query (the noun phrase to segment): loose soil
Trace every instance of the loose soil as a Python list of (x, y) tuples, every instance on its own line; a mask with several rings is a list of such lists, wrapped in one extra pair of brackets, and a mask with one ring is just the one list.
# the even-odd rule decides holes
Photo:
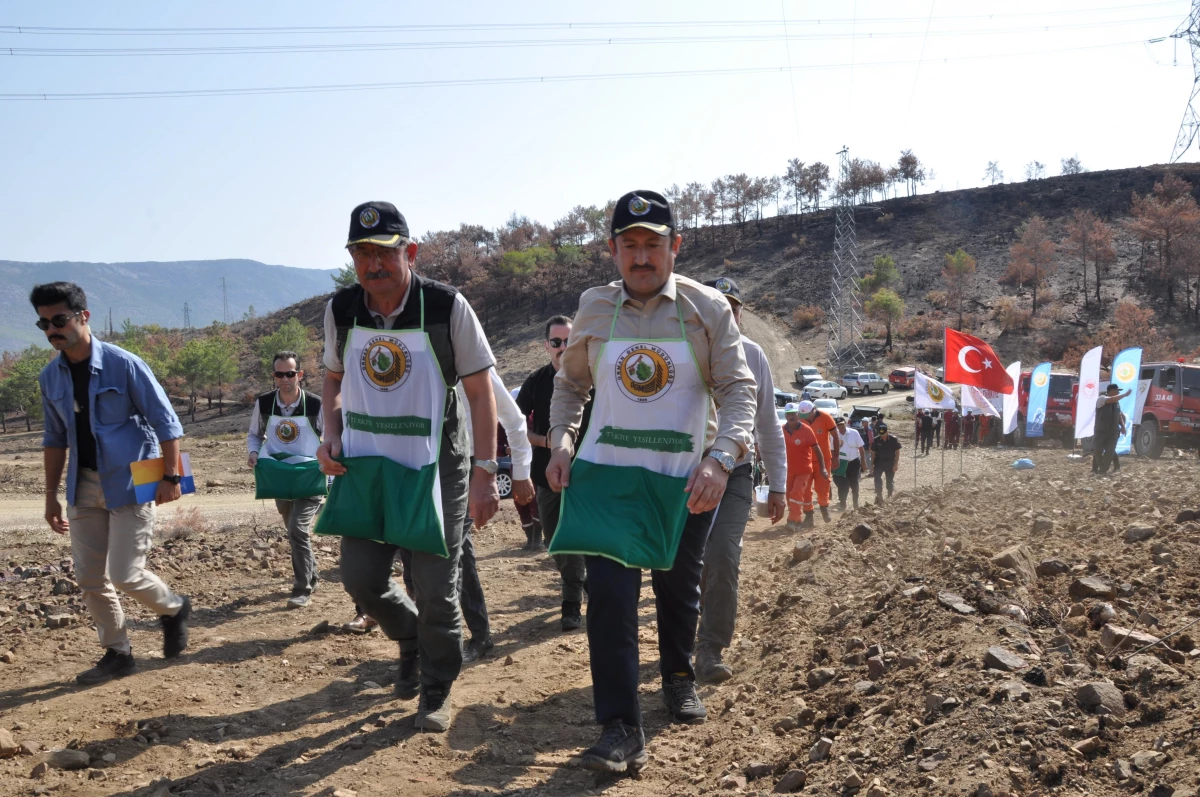
[[(558, 578), (546, 554), (528, 552), (511, 503), (475, 538), (497, 646), (491, 657), (465, 668), (452, 693), (457, 716), (447, 735), (417, 734), (411, 725), (416, 703), (391, 698), (398, 649), (377, 632), (364, 638), (336, 633), (353, 609), (339, 582), (336, 539), (316, 540), (321, 585), (307, 610), (285, 610), (290, 569), (283, 529), (272, 505), (252, 500), (241, 435), (233, 430), (203, 438), (188, 432), (199, 491), (162, 514), (150, 566), (195, 603), (191, 645), (180, 661), (164, 662), (156, 618), (126, 598), (140, 670), (126, 679), (83, 690), (72, 679), (101, 652), (72, 581), (67, 543), (28, 517), (41, 492), (40, 438), (17, 435), (0, 438), (0, 661), (0, 726), (32, 752), (0, 760), (0, 793), (18, 795), (357, 795), (600, 794), (656, 797), (710, 793), (770, 794), (792, 769), (806, 773), (806, 794), (1175, 794), (1197, 788), (1197, 626), (1123, 664), (1112, 656), (1086, 614), (1111, 610), (1110, 624), (1160, 636), (1200, 617), (1200, 524), (1174, 521), (1196, 499), (1197, 463), (1170, 450), (1162, 461), (1127, 460), (1119, 478), (1099, 479), (1057, 447), (1026, 451), (975, 449), (947, 455), (944, 488), (940, 453), (927, 457), (904, 460), (893, 502), (841, 515), (812, 531), (813, 558), (795, 564), (793, 534), (754, 517), (746, 533), (737, 637), (727, 656), (737, 675), (724, 685), (701, 689), (710, 720), (701, 726), (671, 726), (659, 695), (653, 602), (647, 579), (641, 607), (642, 687), (651, 762), (639, 778), (607, 778), (578, 769), (572, 757), (595, 740), (586, 637), (558, 631)], [(87, 752), (89, 768), (30, 776), (47, 751), (66, 748)], [(1080, 700), (1080, 686), (1108, 680), (1118, 691), (1117, 713), (1101, 716)], [(1114, 598), (1072, 598), (1069, 585), (1091, 576), (1112, 586)], [(1004, 673), (984, 653), (997, 646), (1021, 659)], [(1126, 544), (1129, 526), (1146, 526), (1152, 537)], [(864, 522), (872, 532), (860, 546), (849, 537)], [(1009, 464), (1022, 455), (1038, 468), (1015, 472)], [(910, 454), (910, 423), (896, 424)], [(50, 630), (46, 617), (62, 615), (67, 625)], [(1009, 560), (994, 556), (1023, 544)]]

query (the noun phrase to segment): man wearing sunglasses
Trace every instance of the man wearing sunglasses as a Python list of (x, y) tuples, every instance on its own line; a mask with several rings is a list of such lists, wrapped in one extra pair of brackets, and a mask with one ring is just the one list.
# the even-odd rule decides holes
[[(561, 494), (551, 489), (545, 475), (551, 453), (547, 440), (550, 427), (550, 409), (555, 377), (559, 369), (572, 327), (572, 320), (564, 315), (554, 315), (546, 322), (544, 347), (550, 361), (527, 378), (517, 397), (517, 403), (522, 413), (533, 418), (528, 436), (533, 448), (531, 477), (535, 484), (538, 509), (546, 545), (550, 544), (560, 516)], [(585, 556), (572, 554), (554, 556), (562, 581), (561, 629), (566, 632), (582, 628), (582, 605), (586, 575)], [(591, 407), (590, 400), (585, 406), (582, 427), (586, 431)], [(526, 547), (541, 547), (541, 540), (529, 539)]]
[(299, 388), (305, 371), (299, 369), (297, 352), (281, 351), (275, 354), (272, 367), (275, 389), (257, 397), (247, 436), (248, 466), (255, 470), (257, 499), (274, 499), (288, 532), (294, 578), (288, 608), (301, 608), (308, 605), (318, 580), (311, 545), (311, 530), (326, 491), (326, 479), (315, 458), (323, 428), (320, 397)]
[[(29, 298), (39, 317), (36, 324), (59, 355), (39, 375), (45, 421), (43, 448), (46, 477), (46, 519), (54, 533), (69, 534), (77, 581), (105, 652), (96, 666), (76, 676), (80, 684), (91, 685), (131, 674), (136, 669), (125, 618), (116, 589), (122, 590), (160, 617), (164, 635), (164, 658), (177, 658), (187, 646), (190, 608), (189, 597), (178, 595), (145, 566), (151, 545), (156, 506), (180, 498), (179, 443), (184, 429), (154, 375), (140, 358), (114, 345), (94, 339), (90, 331), (86, 295), (76, 283), (58, 282), (35, 286)], [(137, 503), (130, 464), (162, 456), (165, 471), (153, 502)], [(57, 495), (65, 468), (67, 473), (66, 518)]]

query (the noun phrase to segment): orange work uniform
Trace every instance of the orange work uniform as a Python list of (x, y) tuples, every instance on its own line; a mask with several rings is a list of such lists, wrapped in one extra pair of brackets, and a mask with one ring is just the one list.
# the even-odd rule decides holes
[[(832, 416), (824, 412), (818, 410), (815, 417), (811, 420), (806, 422), (814, 433), (825, 461), (827, 469), (832, 467), (831, 441), (831, 435), (836, 434), (836, 422)], [(822, 507), (828, 507), (831, 499), (831, 481), (829, 477), (822, 475), (819, 468), (814, 463), (813, 483), (817, 498), (817, 504)]]
[(791, 430), (786, 423), (782, 426), (786, 445), (787, 478), (788, 522), (798, 522), (804, 520), (804, 514), (813, 512), (813, 448), (818, 442), (812, 428), (802, 420), (795, 430)]

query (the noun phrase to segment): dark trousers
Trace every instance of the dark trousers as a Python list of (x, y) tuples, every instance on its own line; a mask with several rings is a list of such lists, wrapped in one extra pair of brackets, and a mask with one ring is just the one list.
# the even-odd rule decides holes
[(882, 497), (884, 482), (886, 479), (887, 493), (890, 498), (894, 490), (893, 484), (894, 480), (894, 474), (891, 463), (881, 468), (878, 463), (874, 472), (874, 484), (876, 497), (877, 499)]
[[(574, 554), (566, 555), (556, 554), (553, 558), (562, 580), (562, 598), (563, 602), (582, 603), (587, 575), (586, 557)], [(561, 494), (550, 489), (538, 486), (536, 490), (536, 501), (545, 537), (545, 544), (549, 546), (559, 521), (561, 505)]]
[(460, 606), (465, 623), (473, 638), (482, 640), (490, 636), (490, 627), (483, 588), (478, 573), (472, 533), (474, 521), (468, 517), (464, 521), (458, 580)]
[[(638, 632), (638, 609), (642, 580), (641, 569), (627, 568), (605, 557), (587, 556), (588, 593), (587, 628), (596, 720), (600, 725), (618, 718), (631, 725), (642, 726), (642, 717), (638, 697), (639, 667)], [(682, 673), (694, 680), (692, 657), (700, 608), (700, 586), (704, 552), (714, 514), (710, 511), (700, 514), (688, 514), (672, 569), (665, 571), (652, 571), (652, 583), (655, 599), (661, 674), (664, 680), (672, 673)]]
[(1119, 437), (1119, 429), (1106, 430), (1096, 430), (1093, 443), (1093, 461), (1092, 470), (1096, 473), (1107, 473), (1109, 467), (1115, 464), (1119, 467), (1115, 450)]
[[(441, 474), (443, 496), (442, 505), (444, 534), (449, 554), (447, 558), (368, 540), (345, 537), (341, 539), (341, 570), (344, 587), (357, 606), (377, 621), (381, 629), (389, 638), (398, 642), (402, 653), (419, 652), (422, 684), (451, 684), (458, 677), (462, 663), (462, 625), (459, 612), (457, 589), (458, 569), (462, 530), (467, 510), (467, 474), (465, 469)], [(402, 554), (406, 581), (411, 584), (408, 593), (391, 578), (394, 556)]]
[(928, 454), (933, 444), (933, 434), (932, 429), (928, 431), (923, 431), (920, 436), (922, 453)]
[(854, 506), (858, 507), (861, 464), (860, 459), (856, 458), (849, 461), (846, 474), (841, 476), (834, 475), (833, 480), (837, 488), (840, 507), (845, 507), (848, 494), (852, 492)]

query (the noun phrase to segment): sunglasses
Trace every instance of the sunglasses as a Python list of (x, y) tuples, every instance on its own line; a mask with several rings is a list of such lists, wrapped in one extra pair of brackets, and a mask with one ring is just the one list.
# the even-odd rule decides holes
[(50, 319), (40, 318), (34, 323), (40, 330), (45, 331), (52, 325), (57, 329), (62, 329), (73, 319), (81, 315), (82, 311), (70, 314), (59, 314)]
[(274, 376), (279, 379), (288, 378), (288, 379), (295, 378), (299, 372), (295, 370), (283, 371), (279, 371), (274, 371)]
[(553, 337), (553, 338), (546, 339), (551, 348), (558, 349), (566, 346), (568, 341), (564, 338)]
[(348, 248), (352, 258), (369, 261), (377, 258), (386, 261), (399, 260), (400, 248), (387, 247), (379, 246), (355, 245)]

